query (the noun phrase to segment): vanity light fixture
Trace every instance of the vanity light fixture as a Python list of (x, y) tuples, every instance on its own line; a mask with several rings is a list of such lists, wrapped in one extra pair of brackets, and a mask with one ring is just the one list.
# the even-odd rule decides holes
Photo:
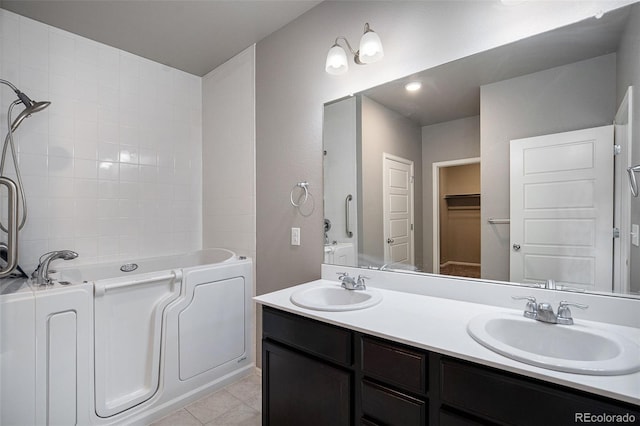
[(414, 92), (420, 90), (422, 86), (422, 83), (417, 81), (413, 81), (415, 82), (410, 82), (405, 85), (405, 89), (410, 92)]
[(342, 40), (354, 58), (355, 63), (361, 65), (375, 62), (381, 59), (384, 55), (380, 38), (370, 27), (368, 23), (365, 22), (364, 33), (360, 40), (359, 51), (354, 51), (345, 36), (336, 37), (334, 44), (328, 52), (325, 69), (328, 74), (337, 75), (347, 72), (348, 68), (348, 63), (347, 54), (344, 47), (339, 44), (339, 41)]

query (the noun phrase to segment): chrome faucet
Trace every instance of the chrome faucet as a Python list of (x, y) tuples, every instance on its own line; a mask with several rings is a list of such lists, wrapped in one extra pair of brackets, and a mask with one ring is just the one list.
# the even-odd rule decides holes
[(588, 305), (573, 303), (565, 301), (560, 301), (556, 315), (553, 310), (552, 306), (548, 303), (536, 303), (535, 297), (529, 296), (522, 297), (512, 296), (513, 300), (528, 300), (523, 315), (527, 318), (534, 319), (543, 322), (552, 324), (571, 325), (574, 323), (569, 306), (576, 307), (580, 309), (587, 309)]
[(366, 290), (365, 279), (369, 277), (366, 277), (359, 274), (356, 280), (345, 272), (340, 272), (342, 273), (338, 273), (341, 284), (342, 287), (348, 290)]
[(62, 250), (58, 251), (52, 251), (41, 256), (39, 260), (39, 264), (30, 277), (36, 280), (36, 284), (42, 286), (51, 284), (51, 280), (49, 277), (49, 267), (51, 262), (56, 259), (69, 260), (74, 259), (78, 257), (78, 253), (70, 250)]

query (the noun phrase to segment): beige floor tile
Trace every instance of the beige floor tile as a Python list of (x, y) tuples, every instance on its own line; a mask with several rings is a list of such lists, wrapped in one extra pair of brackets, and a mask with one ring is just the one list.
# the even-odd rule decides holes
[(245, 404), (242, 404), (217, 417), (205, 425), (210, 426), (238, 426), (242, 425), (245, 426), (257, 424), (257, 419), (261, 419), (261, 414), (257, 411)]
[(187, 406), (186, 409), (189, 412), (202, 423), (206, 423), (226, 413), (239, 407), (242, 403), (239, 399), (234, 396), (225, 389), (224, 389), (207, 396)]
[(159, 420), (151, 424), (151, 426), (200, 426), (203, 424), (184, 408), (175, 412), (170, 415)]
[(247, 401), (253, 399), (261, 394), (261, 378), (256, 375), (251, 375), (235, 383), (229, 385), (224, 389), (239, 399), (243, 401)]
[(244, 400), (245, 405), (246, 404), (255, 410), (261, 412), (262, 410), (262, 398), (261, 391), (260, 393), (251, 398)]

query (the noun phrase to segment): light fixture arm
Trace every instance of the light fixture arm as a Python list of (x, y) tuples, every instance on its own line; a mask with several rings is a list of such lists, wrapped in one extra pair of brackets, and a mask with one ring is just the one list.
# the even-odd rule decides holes
[(334, 42), (334, 46), (339, 46), (344, 48), (344, 46), (340, 46), (339, 41), (339, 40), (343, 40), (345, 43), (349, 52), (353, 55), (355, 64), (363, 65), (365, 64), (361, 62), (359, 58), (359, 51), (354, 51), (354, 50), (348, 41), (346, 37), (342, 36), (338, 36)]

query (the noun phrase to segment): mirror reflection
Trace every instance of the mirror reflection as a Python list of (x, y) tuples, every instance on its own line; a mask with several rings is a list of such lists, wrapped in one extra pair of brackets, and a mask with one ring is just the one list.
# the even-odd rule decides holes
[(640, 222), (640, 201), (631, 193), (627, 168), (640, 164), (639, 129), (639, 102), (633, 102), (633, 86), (640, 83), (640, 7), (636, 4), (607, 13), (600, 19), (593, 18), (402, 78), (324, 105), (324, 165), (325, 263), (479, 278), (571, 291), (610, 292), (627, 295), (640, 294), (640, 265), (637, 226)]

